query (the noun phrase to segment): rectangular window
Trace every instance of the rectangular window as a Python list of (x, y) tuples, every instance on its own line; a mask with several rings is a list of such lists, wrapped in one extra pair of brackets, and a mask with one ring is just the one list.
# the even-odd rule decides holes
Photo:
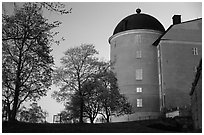
[(137, 59), (141, 58), (141, 51), (136, 51), (136, 57)]
[(142, 92), (142, 87), (137, 87), (136, 90), (136, 92), (139, 92), (137, 93)]
[(142, 69), (136, 69), (136, 80), (142, 80)]
[(142, 107), (142, 99), (137, 99), (137, 107)]
[(198, 55), (198, 48), (192, 48), (193, 55)]

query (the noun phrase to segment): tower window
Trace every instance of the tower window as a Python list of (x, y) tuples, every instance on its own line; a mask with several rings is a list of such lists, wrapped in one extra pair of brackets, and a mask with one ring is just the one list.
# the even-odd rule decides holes
[(137, 107), (142, 107), (142, 99), (137, 99)]
[(136, 56), (137, 60), (139, 58), (141, 58), (141, 51), (136, 51)]
[(139, 92), (137, 93), (142, 92), (142, 87), (137, 87), (136, 90), (136, 92)]
[(136, 80), (142, 80), (142, 69), (136, 69)]
[(192, 48), (193, 55), (198, 55), (198, 48)]

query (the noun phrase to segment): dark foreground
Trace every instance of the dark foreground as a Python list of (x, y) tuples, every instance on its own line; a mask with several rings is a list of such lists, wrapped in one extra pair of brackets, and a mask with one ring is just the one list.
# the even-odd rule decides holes
[(188, 132), (186, 133), (195, 132), (190, 128), (184, 128), (177, 124), (178, 123), (170, 122), (166, 122), (159, 120), (150, 120), (146, 121), (128, 122), (114, 123), (110, 123), (90, 124), (79, 124), (81, 123), (75, 124), (56, 124), (48, 123), (44, 124), (28, 123), (17, 122), (13, 123), (3, 122), (2, 127), (2, 132), (5, 133), (180, 133), (184, 132), (182, 133)]

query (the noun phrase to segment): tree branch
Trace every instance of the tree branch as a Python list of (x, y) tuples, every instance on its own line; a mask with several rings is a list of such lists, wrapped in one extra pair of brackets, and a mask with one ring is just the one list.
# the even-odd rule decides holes
[(98, 113), (100, 114), (106, 119), (107, 119), (105, 115), (102, 113)]
[(10, 38), (2, 38), (2, 41), (13, 40), (21, 40), (23, 38), (21, 37), (17, 38), (13, 37), (8, 37)]
[(7, 47), (8, 54), (9, 53), (12, 58), (13, 61), (17, 64), (18, 64), (18, 61), (14, 59), (14, 56), (13, 55)]
[(30, 93), (30, 91), (28, 91), (27, 95), (21, 100), (19, 102), (17, 108), (19, 109), (20, 106), (22, 102), (24, 102), (29, 95)]
[(33, 68), (32, 66), (31, 70), (26, 78), (21, 84), (22, 87), (25, 83), (26, 83), (30, 76), (32, 72)]

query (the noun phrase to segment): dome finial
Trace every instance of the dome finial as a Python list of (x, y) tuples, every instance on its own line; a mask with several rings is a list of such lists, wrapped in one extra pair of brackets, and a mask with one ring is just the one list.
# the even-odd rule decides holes
[(141, 11), (141, 9), (139, 8), (136, 9), (137, 14), (139, 14)]

